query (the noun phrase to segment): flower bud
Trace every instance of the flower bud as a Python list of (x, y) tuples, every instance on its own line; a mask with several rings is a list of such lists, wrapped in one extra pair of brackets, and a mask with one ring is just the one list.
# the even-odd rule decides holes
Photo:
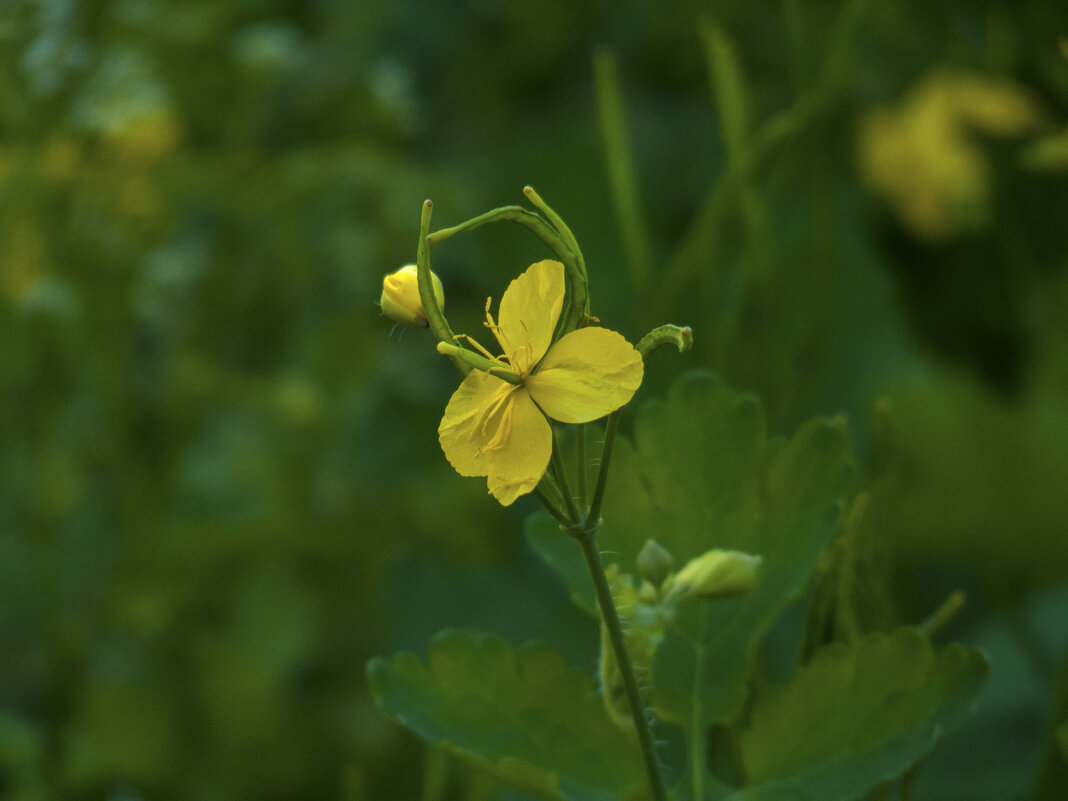
[(736, 551), (713, 549), (687, 563), (674, 577), (673, 589), (676, 593), (707, 598), (725, 598), (746, 594), (756, 583), (757, 571), (762, 561), (762, 557)]
[(674, 566), (674, 561), (670, 552), (653, 539), (648, 539), (637, 555), (636, 562), (638, 573), (656, 587), (660, 586), (671, 571)]
[[(416, 265), (407, 265), (384, 278), (380, 305), (383, 313), (396, 322), (407, 326), (418, 327), (427, 327), (428, 323), (423, 305), (420, 298), (418, 283), (418, 273)], [(431, 272), (434, 293), (439, 306), (444, 306), (444, 294), (441, 282), (437, 275)]]

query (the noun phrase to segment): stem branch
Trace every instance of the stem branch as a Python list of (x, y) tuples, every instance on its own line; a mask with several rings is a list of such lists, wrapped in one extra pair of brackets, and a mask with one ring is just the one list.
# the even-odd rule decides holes
[(566, 512), (568, 518), (576, 523), (581, 521), (581, 517), (568, 483), (566, 473), (560, 453), (559, 443), (554, 427), (553, 432), (553, 444), (550, 461), (551, 466), (562, 494)]
[(578, 423), (575, 428), (576, 466), (576, 489), (579, 507), (586, 508), (587, 500), (587, 484), (586, 423)]
[(599, 524), (600, 510), (602, 504), (614, 439), (617, 431), (620, 417), (623, 407), (608, 415), (604, 436), (604, 442), (600, 466), (592, 500), (589, 511), (586, 517), (587, 525), (595, 528)]

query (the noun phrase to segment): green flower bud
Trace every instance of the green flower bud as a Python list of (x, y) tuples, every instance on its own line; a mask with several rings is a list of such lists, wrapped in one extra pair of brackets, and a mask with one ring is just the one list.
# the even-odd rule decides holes
[(636, 564), (639, 575), (655, 586), (659, 587), (671, 572), (674, 566), (674, 560), (670, 552), (653, 539), (648, 539), (636, 557)]
[(755, 586), (762, 557), (736, 551), (713, 549), (690, 561), (673, 577), (672, 592), (682, 595), (710, 598), (727, 598), (745, 594)]
[[(417, 277), (417, 266), (407, 265), (384, 278), (380, 305), (383, 313), (396, 322), (407, 326), (418, 327), (427, 327), (426, 313), (420, 298)], [(437, 275), (431, 272), (435, 296), (439, 306), (444, 306), (444, 294), (442, 284)]]

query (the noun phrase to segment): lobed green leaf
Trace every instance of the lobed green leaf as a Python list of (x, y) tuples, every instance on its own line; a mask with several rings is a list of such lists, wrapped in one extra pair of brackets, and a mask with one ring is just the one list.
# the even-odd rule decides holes
[(878, 784), (901, 775), (931, 748), (937, 738), (975, 698), (989, 668), (981, 653), (954, 644), (936, 653), (929, 640), (915, 628), (901, 628), (890, 634), (873, 634), (850, 646), (836, 643), (818, 650), (809, 664), (797, 671), (788, 686), (761, 693), (739, 742), (749, 786), (730, 795), (730, 801), (774, 801), (816, 797), (824, 801), (851, 801)]
[(646, 538), (655, 537), (682, 564), (712, 548), (736, 549), (764, 557), (757, 586), (745, 597), (709, 603), (703, 643), (715, 657), (707, 661), (709, 670), (696, 685), (693, 673), (697, 636), (696, 605), (684, 607), (659, 648), (654, 673), (654, 707), (664, 718), (687, 722), (695, 686), (700, 689), (706, 722), (729, 721), (745, 701), (747, 667), (754, 649), (769, 625), (801, 592), (834, 533), (842, 497), (849, 489), (852, 472), (849, 446), (843, 428), (827, 420), (812, 420), (802, 426), (790, 440), (767, 437), (763, 408), (753, 396), (731, 390), (711, 373), (696, 370), (677, 379), (665, 400), (646, 403), (639, 410), (633, 445), (618, 438), (604, 508), (601, 548), (615, 552), (627, 571)]
[(500, 637), (446, 629), (431, 642), (428, 664), (409, 653), (399, 653), (391, 659), (376, 658), (368, 664), (368, 683), (379, 706), (388, 715), (426, 739), (475, 760), (502, 783), (518, 791), (548, 801), (609, 801), (646, 798), (646, 779), (635, 736), (611, 723), (588, 675), (566, 664), (562, 656), (545, 643), (530, 644), (516, 651)]

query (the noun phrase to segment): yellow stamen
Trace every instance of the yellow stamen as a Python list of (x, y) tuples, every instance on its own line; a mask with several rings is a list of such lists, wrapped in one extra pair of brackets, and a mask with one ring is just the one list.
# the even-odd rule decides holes
[(487, 298), (485, 309), (485, 314), (487, 322), (483, 324), (494, 334), (504, 354), (503, 358), (507, 360), (511, 365), (511, 356), (512, 352), (501, 332), (490, 311), (492, 298)]
[(482, 346), (479, 342), (468, 335), (464, 334), (457, 334), (453, 336), (457, 340), (463, 340), (467, 342), (484, 356), (493, 361), (504, 364), (508, 364), (506, 360), (499, 356), (495, 356)]

